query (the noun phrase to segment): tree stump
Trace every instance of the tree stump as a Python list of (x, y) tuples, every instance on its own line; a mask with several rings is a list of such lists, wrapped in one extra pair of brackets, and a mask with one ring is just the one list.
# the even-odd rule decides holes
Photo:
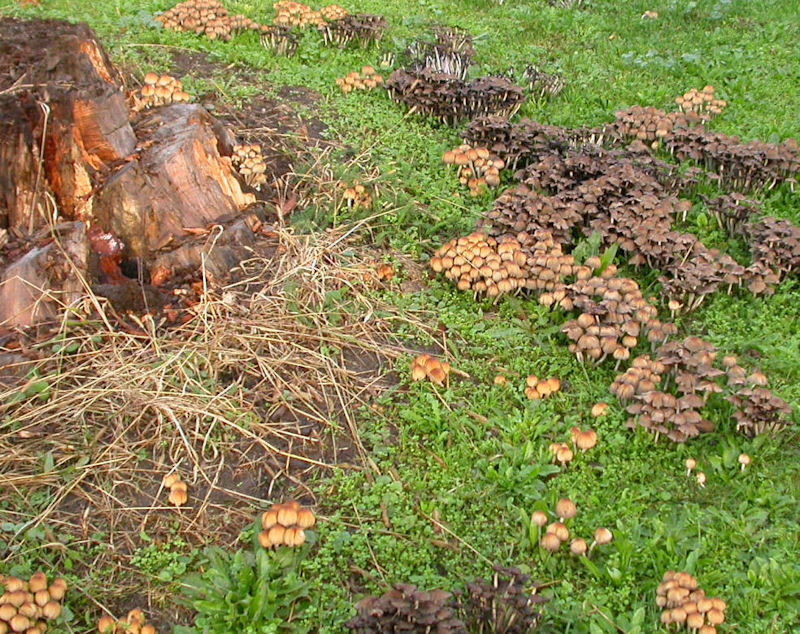
[(84, 294), (90, 252), (85, 223), (77, 221), (58, 225), (53, 229), (53, 238), (34, 248), (15, 262), (6, 267), (0, 276), (0, 326), (28, 326), (57, 317), (64, 309)]
[[(237, 245), (253, 241), (242, 238), (241, 210), (255, 201), (254, 194), (244, 192), (230, 157), (236, 138), (201, 106), (186, 104), (164, 106), (131, 114), (120, 76), (88, 26), (58, 21), (24, 21), (0, 18), (0, 233), (7, 231), (11, 239), (29, 237), (58, 220), (83, 221), (90, 227), (115, 234), (125, 244), (121, 259), (136, 258), (147, 269), (158, 269), (159, 279), (168, 279), (176, 268), (205, 268), (219, 277), (236, 264)], [(40, 303), (33, 295), (64, 291), (67, 302), (79, 288), (72, 283), (81, 275), (102, 292), (109, 283), (129, 284), (90, 269), (97, 258), (86, 257), (76, 245), (74, 266), (65, 278), (35, 268), (53, 266), (53, 252), (33, 251), (13, 264), (0, 259), (0, 325), (29, 325), (55, 316), (57, 303), (45, 297)], [(202, 233), (212, 225), (221, 234), (209, 245)], [(229, 237), (227, 227), (238, 227)]]

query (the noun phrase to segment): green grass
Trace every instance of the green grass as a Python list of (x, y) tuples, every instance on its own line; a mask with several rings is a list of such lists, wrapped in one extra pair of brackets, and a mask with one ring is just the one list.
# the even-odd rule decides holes
[[(373, 480), (348, 472), (314, 482), (327, 521), (320, 523), (318, 541), (300, 569), (310, 585), (311, 604), (302, 617), (311, 631), (338, 632), (353, 612), (350, 604), (364, 592), (382, 592), (397, 580), (446, 589), (469, 577), (489, 575), (489, 562), (519, 565), (548, 586), (546, 632), (655, 632), (658, 616), (653, 594), (664, 570), (683, 569), (696, 575), (707, 592), (729, 601), (727, 632), (794, 633), (800, 625), (800, 527), (800, 451), (797, 432), (749, 441), (735, 434), (724, 407), (713, 413), (720, 430), (684, 446), (654, 444), (650, 437), (624, 428), (626, 415), (607, 393), (613, 370), (583, 367), (569, 354), (559, 330), (560, 320), (529, 300), (508, 298), (496, 305), (475, 302), (439, 280), (419, 293), (390, 295), (395, 303), (408, 309), (434, 311), (447, 334), (453, 366), (469, 375), (436, 392), (429, 384), (407, 384), (407, 364), (398, 367), (404, 382), (382, 399), (383, 414), (360, 412), (362, 436), (381, 473)], [(713, 84), (730, 106), (712, 127), (726, 133), (771, 141), (800, 136), (800, 29), (794, 0), (595, 1), (587, 11), (555, 10), (542, 1), (507, 0), (502, 7), (480, 0), (462, 2), (354, 0), (347, 9), (385, 14), (392, 27), (381, 47), (398, 50), (437, 23), (462, 26), (475, 35), (481, 73), (537, 62), (564, 72), (569, 86), (557, 100), (525, 106), (521, 114), (559, 125), (595, 125), (612, 119), (614, 111), (636, 104), (668, 107), (674, 97), (690, 88)], [(461, 131), (407, 115), (380, 92), (342, 97), (333, 79), (379, 58), (377, 49), (344, 51), (324, 48), (316, 34), (305, 34), (295, 59), (275, 58), (248, 35), (224, 44), (152, 28), (148, 18), (170, 2), (47, 0), (41, 9), (1, 8), (14, 15), (79, 18), (92, 24), (117, 61), (140, 72), (167, 67), (172, 49), (203, 51), (222, 66), (212, 78), (187, 78), (189, 88), (221, 91), (232, 101), (299, 83), (321, 94), (317, 115), (329, 126), (328, 134), (357, 153), (367, 151), (385, 192), (378, 202), (389, 212), (375, 229), (379, 243), (422, 258), (443, 241), (469, 230), (491, 200), (471, 200), (439, 163), (442, 152), (458, 142)], [(705, 336), (724, 352), (737, 354), (748, 367), (760, 366), (770, 377), (772, 389), (791, 404), (800, 403), (800, 287), (790, 279), (770, 298), (716, 295), (680, 324), (685, 332)], [(590, 566), (563, 554), (545, 557), (532, 542), (525, 522), (533, 510), (551, 508), (562, 495), (574, 500), (580, 510), (571, 530), (587, 538), (598, 525), (613, 529), (615, 542), (595, 553)], [(613, 403), (610, 414), (597, 425), (600, 445), (563, 472), (554, 473), (546, 455), (549, 443), (566, 440), (572, 425), (590, 425), (589, 408), (600, 399)], [(528, 402), (521, 393), (525, 375), (560, 376), (566, 389), (546, 402)], [(768, 213), (800, 222), (798, 197), (783, 187), (763, 201)], [(173, 551), (160, 555), (142, 544), (142, 567), (154, 579), (176, 564)], [(740, 257), (742, 248), (692, 218), (687, 229)], [(271, 15), (268, 4), (230, 1), (229, 8), (263, 21)], [(708, 486), (700, 490), (682, 466), (693, 455), (708, 476)], [(233, 63), (251, 68), (257, 84), (233, 80), (223, 68)], [(754, 457), (750, 469), (741, 474), (735, 459), (742, 450)], [(492, 379), (502, 368), (511, 381), (505, 386), (493, 386)], [(453, 532), (436, 533), (434, 514)], [(648, 9), (659, 11), (657, 21), (639, 18)], [(649, 275), (648, 292), (658, 292)]]

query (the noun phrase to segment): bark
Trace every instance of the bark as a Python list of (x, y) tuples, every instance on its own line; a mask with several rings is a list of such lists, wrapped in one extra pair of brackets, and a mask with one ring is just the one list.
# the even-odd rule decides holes
[(85, 223), (80, 222), (58, 224), (53, 231), (54, 238), (34, 248), (4, 270), (0, 276), (0, 328), (28, 326), (57, 317), (64, 309), (83, 295), (86, 291), (84, 284), (90, 253)]

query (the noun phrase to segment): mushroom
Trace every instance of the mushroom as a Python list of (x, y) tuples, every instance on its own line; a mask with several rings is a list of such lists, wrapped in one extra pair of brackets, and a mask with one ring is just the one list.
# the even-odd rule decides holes
[(556, 509), (556, 514), (562, 523), (566, 520), (574, 518), (577, 514), (577, 508), (573, 501), (566, 498), (562, 498), (557, 502)]
[(314, 526), (316, 522), (315, 514), (309, 509), (305, 508), (301, 508), (298, 512), (297, 521), (297, 526), (302, 529), (310, 528)]
[(578, 449), (585, 453), (587, 451), (595, 447), (597, 443), (597, 433), (592, 429), (587, 429), (589, 430), (577, 432), (575, 439), (575, 444)]
[(547, 532), (541, 537), (540, 544), (546, 551), (553, 552), (558, 551), (561, 545), (561, 541), (556, 534), (550, 532)]
[(48, 601), (41, 609), (42, 615), (49, 620), (53, 620), (57, 619), (60, 615), (62, 609), (60, 603), (53, 601)]
[(687, 476), (690, 476), (692, 472), (696, 467), (697, 463), (696, 459), (692, 458), (687, 458), (685, 462), (685, 465), (687, 469)]
[(608, 404), (604, 402), (599, 402), (592, 406), (591, 414), (594, 418), (598, 418), (606, 415), (608, 408)]
[(116, 622), (114, 618), (107, 615), (103, 615), (99, 620), (97, 626), (97, 631), (101, 634), (112, 634), (116, 628)]
[(176, 481), (172, 486), (168, 497), (168, 501), (175, 506), (178, 507), (185, 505), (188, 500), (188, 492), (186, 483), (181, 481)]
[(62, 578), (56, 578), (53, 582), (48, 588), (48, 592), (50, 596), (53, 600), (60, 601), (64, 598), (67, 588), (67, 582)]
[(750, 465), (751, 461), (750, 456), (746, 453), (741, 453), (738, 458), (738, 462), (741, 467), (741, 471), (744, 472), (746, 468)]
[(612, 532), (608, 529), (604, 527), (601, 527), (595, 530), (594, 537), (593, 541), (589, 549), (589, 553), (593, 550), (595, 546), (602, 546), (609, 543), (613, 540), (613, 536)]
[(706, 476), (704, 472), (698, 472), (696, 475), (696, 479), (698, 484), (700, 488), (704, 488), (706, 483)]
[(581, 538), (577, 538), (572, 540), (570, 544), (570, 549), (571, 553), (577, 556), (583, 556), (587, 553), (588, 546), (585, 540)]
[(562, 467), (565, 467), (575, 457), (572, 451), (569, 447), (565, 445), (558, 449), (556, 453), (556, 460), (561, 463)]

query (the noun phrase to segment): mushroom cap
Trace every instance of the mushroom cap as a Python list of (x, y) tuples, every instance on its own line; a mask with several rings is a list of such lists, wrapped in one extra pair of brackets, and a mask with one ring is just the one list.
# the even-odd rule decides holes
[(697, 467), (697, 463), (696, 459), (692, 458), (687, 458), (685, 462), (685, 465), (688, 470), (692, 470)]
[(111, 634), (116, 627), (116, 622), (114, 618), (108, 615), (103, 615), (99, 620), (97, 626), (97, 631), (101, 634)]
[(591, 415), (596, 418), (603, 416), (607, 413), (608, 408), (608, 404), (604, 402), (599, 402), (592, 406)]
[(264, 548), (270, 548), (272, 545), (271, 539), (270, 539), (268, 530), (263, 530), (259, 533), (258, 538), (259, 544)]
[(704, 625), (705, 620), (703, 615), (697, 612), (691, 612), (687, 610), (687, 618), (686, 623), (688, 628), (693, 629), (698, 629)]
[(166, 474), (163, 478), (162, 483), (165, 488), (172, 488), (174, 484), (181, 480), (180, 474), (176, 472), (172, 472), (174, 473)]
[(585, 540), (581, 538), (573, 539), (570, 545), (570, 550), (574, 555), (581, 556), (585, 554), (588, 548), (588, 546)]
[(573, 519), (577, 514), (577, 508), (573, 501), (566, 498), (561, 498), (556, 505), (556, 515), (563, 520), (566, 519)]
[(708, 623), (715, 626), (721, 624), (725, 621), (725, 616), (723, 612), (716, 609), (712, 609), (705, 614), (705, 617), (708, 621)]
[(60, 603), (53, 601), (48, 601), (41, 609), (42, 613), (45, 618), (51, 620), (57, 619), (60, 615), (62, 609)]
[(609, 529), (604, 527), (601, 527), (595, 530), (594, 539), (597, 544), (602, 545), (606, 544), (612, 541), (613, 537), (613, 533)]
[(298, 511), (297, 522), (297, 526), (303, 529), (309, 528), (315, 525), (316, 519), (314, 513), (310, 509), (304, 508)]
[(284, 543), (284, 539), (285, 533), (287, 529), (283, 525), (277, 524), (270, 529), (268, 535), (269, 541), (271, 546), (276, 546)]
[(548, 526), (546, 532), (555, 534), (561, 542), (565, 542), (568, 540), (570, 535), (568, 527), (562, 522), (554, 522)]
[(580, 432), (577, 436), (575, 442), (577, 447), (582, 451), (586, 451), (596, 446), (597, 442), (597, 434), (592, 428), (584, 432)]
[(136, 608), (129, 611), (126, 618), (127, 623), (131, 625), (136, 624), (140, 626), (145, 623), (145, 617), (144, 612), (140, 609)]
[(746, 466), (750, 464), (751, 460), (750, 456), (746, 453), (741, 453), (738, 458), (738, 462), (743, 466)]
[(9, 622), (12, 631), (17, 632), (23, 632), (29, 628), (30, 624), (30, 619), (22, 614), (17, 614), (13, 616)]
[(29, 584), (29, 588), (28, 588), (31, 593), (35, 593), (44, 590), (48, 587), (48, 583), (46, 575), (42, 571), (37, 571), (30, 577)]
[(540, 510), (536, 510), (538, 511), (534, 511), (531, 517), (531, 521), (535, 524), (541, 528), (545, 526), (549, 520), (547, 514)]
[(155, 85), (160, 77), (154, 72), (150, 72), (145, 75), (144, 80), (145, 85)]
[(550, 552), (554, 552), (558, 550), (561, 545), (561, 541), (555, 534), (550, 532), (546, 532), (542, 537), (540, 543), (542, 547)]
[(564, 446), (558, 449), (556, 454), (556, 458), (559, 462), (566, 463), (570, 462), (574, 457), (572, 450), (568, 446)]

